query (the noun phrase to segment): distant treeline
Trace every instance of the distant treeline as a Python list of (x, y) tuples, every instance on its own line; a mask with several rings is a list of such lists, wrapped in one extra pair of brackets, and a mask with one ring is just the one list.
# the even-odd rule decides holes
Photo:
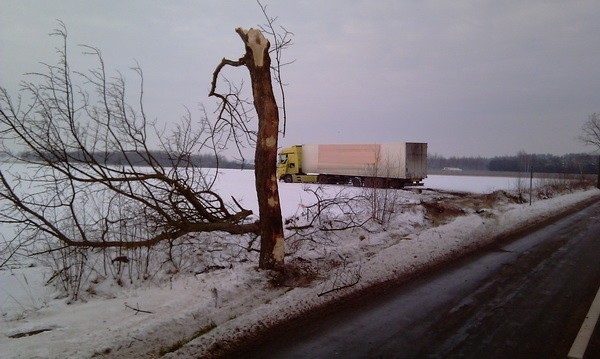
[[(99, 163), (111, 165), (122, 165), (147, 166), (151, 163), (155, 163), (167, 167), (176, 165), (181, 166), (188, 164), (198, 167), (211, 168), (253, 169), (255, 164), (235, 160), (231, 160), (221, 155), (207, 154), (198, 154), (180, 155), (178, 156), (161, 151), (138, 152), (136, 151), (114, 151), (110, 152), (96, 152), (92, 154), (92, 158)], [(87, 161), (90, 157), (77, 152), (69, 152), (67, 155), (70, 161)], [(40, 156), (34, 153), (28, 152), (24, 152), (17, 155), (20, 159), (33, 161), (39, 160)], [(46, 155), (49, 159), (53, 156)]]
[(478, 157), (446, 157), (436, 154), (428, 155), (428, 166), (430, 169), (459, 168), (463, 170), (486, 171), (529, 172), (533, 166), (533, 172), (542, 173), (560, 173), (593, 174), (598, 172), (598, 155), (586, 154), (568, 154), (560, 156), (548, 154), (529, 154), (521, 152), (514, 156), (499, 156), (490, 158)]
[[(428, 154), (428, 168), (434, 170), (441, 170), (445, 168), (459, 168), (463, 170), (480, 171), (529, 172), (532, 165), (535, 173), (560, 173), (593, 174), (598, 173), (598, 155), (588, 154), (568, 154), (560, 156), (548, 154), (528, 154), (520, 151), (516, 156), (498, 156), (489, 158), (483, 157), (446, 157), (436, 154)], [(180, 165), (188, 163), (198, 167), (211, 168), (254, 169), (254, 163), (247, 163), (236, 160), (231, 160), (221, 155), (207, 154), (196, 154), (177, 157), (166, 152), (152, 151), (147, 154), (132, 151), (128, 152), (115, 151), (113, 152), (100, 152), (92, 154), (98, 162), (113, 165), (124, 165), (147, 166), (150, 159), (163, 166), (171, 166), (178, 161)], [(20, 153), (18, 157), (27, 160), (36, 160), (38, 156), (32, 153)], [(74, 153), (69, 153), (69, 157), (75, 161), (85, 161), (85, 156)], [(0, 158), (7, 158), (8, 154), (0, 153)]]

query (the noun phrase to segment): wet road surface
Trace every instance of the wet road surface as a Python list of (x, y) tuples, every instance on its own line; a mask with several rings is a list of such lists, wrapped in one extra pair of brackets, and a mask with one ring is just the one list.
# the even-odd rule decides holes
[[(403, 285), (362, 296), (331, 310), (279, 327), (264, 338), (234, 353), (230, 357), (259, 358), (530, 358), (565, 358), (600, 284), (600, 200), (591, 206), (521, 238), (491, 247)], [(592, 342), (600, 336), (597, 328)]]

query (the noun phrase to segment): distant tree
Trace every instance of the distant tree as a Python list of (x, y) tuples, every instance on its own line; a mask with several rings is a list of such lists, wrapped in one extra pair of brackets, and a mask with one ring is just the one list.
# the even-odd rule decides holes
[[(579, 136), (580, 141), (588, 145), (594, 146), (596, 152), (600, 152), (600, 113), (593, 113), (588, 116), (588, 121), (585, 122), (582, 128), (582, 135)], [(597, 188), (600, 188), (600, 157), (598, 163), (598, 171)]]
[(593, 113), (588, 116), (588, 120), (584, 124), (582, 128), (582, 134), (578, 137), (580, 141), (587, 145), (595, 146), (595, 150), (600, 152), (600, 113)]
[(437, 154), (428, 155), (428, 165), (430, 169), (438, 170), (447, 167), (458, 167), (465, 170), (481, 170), (513, 172), (524, 172), (529, 171), (531, 165), (534, 165), (534, 171), (540, 173), (566, 173), (589, 174), (597, 172), (598, 164), (598, 158), (590, 154), (568, 154), (560, 156), (549, 154), (528, 154), (521, 150), (516, 156), (498, 156), (490, 158), (476, 157), (451, 157), (447, 158)]
[(568, 155), (560, 156), (561, 160), (564, 165), (564, 169), (563, 173), (593, 174), (598, 172), (598, 157), (591, 154), (566, 154)]
[(500, 157), (495, 157), (490, 160), (489, 165), (489, 171), (500, 171), (517, 172), (521, 171), (520, 168), (518, 158), (515, 156), (498, 156)]
[(456, 167), (465, 170), (483, 171), (488, 169), (489, 159), (482, 157), (460, 157), (454, 156), (447, 158), (438, 154), (429, 154), (428, 157), (428, 167), (431, 169), (441, 170), (445, 167)]

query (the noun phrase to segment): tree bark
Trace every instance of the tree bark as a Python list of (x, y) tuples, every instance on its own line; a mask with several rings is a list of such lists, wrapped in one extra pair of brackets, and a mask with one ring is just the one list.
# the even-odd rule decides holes
[(600, 155), (598, 158), (598, 165), (597, 182), (597, 188), (600, 189)]
[(259, 208), (261, 244), (259, 263), (259, 268), (266, 269), (283, 270), (284, 258), (284, 244), (283, 227), (276, 173), (277, 147), (279, 120), (279, 110), (273, 93), (270, 64), (269, 48), (270, 44), (260, 31), (255, 29), (245, 30), (239, 28), (235, 30), (245, 43), (246, 50), (244, 61), (250, 73), (254, 104), (258, 118), (258, 129), (255, 156), (255, 182)]

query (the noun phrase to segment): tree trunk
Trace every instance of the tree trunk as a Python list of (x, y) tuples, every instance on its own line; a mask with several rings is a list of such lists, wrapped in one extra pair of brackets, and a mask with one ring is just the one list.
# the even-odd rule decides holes
[(276, 174), (277, 147), (279, 120), (279, 112), (273, 91), (270, 68), (269, 42), (257, 29), (244, 30), (239, 28), (235, 31), (241, 36), (246, 46), (245, 63), (250, 73), (255, 108), (258, 116), (258, 130), (255, 157), (255, 181), (259, 207), (261, 245), (260, 252), (259, 267), (263, 269), (283, 270), (284, 258), (284, 243), (283, 228)]
[(597, 188), (600, 189), (600, 157), (599, 155), (598, 161), (598, 165), (597, 182)]

